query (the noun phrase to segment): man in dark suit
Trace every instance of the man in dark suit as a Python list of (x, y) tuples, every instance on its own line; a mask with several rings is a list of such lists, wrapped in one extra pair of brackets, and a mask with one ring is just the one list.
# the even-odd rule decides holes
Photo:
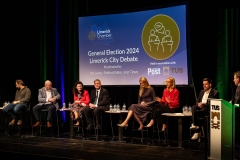
[(87, 123), (88, 124), (86, 129), (89, 130), (91, 130), (94, 123), (93, 120), (92, 113), (93, 111), (95, 118), (96, 116), (96, 129), (101, 129), (101, 112), (108, 110), (109, 110), (109, 94), (107, 90), (105, 88), (101, 87), (101, 82), (99, 79), (95, 79), (97, 80), (94, 80), (94, 85), (95, 89), (91, 91), (91, 95), (90, 102), (89, 106), (84, 107), (82, 111), (86, 119)]
[(236, 86), (237, 86), (234, 98), (234, 104), (238, 104), (239, 106), (240, 102), (240, 71), (238, 71), (234, 73), (234, 77), (233, 81)]
[[(233, 105), (234, 104), (239, 106), (240, 104), (240, 71), (238, 71), (234, 73), (234, 77), (233, 81), (237, 88), (236, 89), (233, 101)], [(240, 124), (239, 126), (240, 122), (240, 108), (238, 107), (235, 107), (235, 122), (236, 130), (235, 135), (240, 135)], [(236, 140), (236, 144), (240, 145), (240, 138), (239, 136), (235, 136)]]
[(213, 89), (212, 88), (212, 80), (209, 78), (204, 78), (203, 81), (203, 89), (200, 91), (199, 96), (196, 103), (197, 104), (192, 107), (192, 125), (190, 128), (191, 130), (195, 130), (195, 132), (191, 139), (194, 140), (198, 139), (199, 135), (199, 131), (200, 131), (199, 127), (201, 124), (201, 122), (199, 120), (199, 118), (203, 118), (204, 116), (209, 114), (210, 110), (210, 102), (208, 99), (208, 98), (212, 98), (217, 99), (219, 98), (219, 93), (217, 90)]
[(57, 90), (56, 88), (52, 88), (52, 84), (51, 81), (47, 80), (46, 82), (45, 80), (45, 86), (40, 89), (39, 90), (38, 95), (38, 99), (39, 103), (33, 107), (33, 112), (35, 116), (36, 120), (36, 123), (32, 126), (35, 127), (36, 127), (40, 125), (41, 124), (40, 119), (40, 113), (42, 109), (46, 109), (48, 110), (47, 121), (47, 127), (51, 127), (51, 123), (50, 122), (54, 109), (58, 109), (59, 107), (58, 100), (60, 99), (60, 95)]

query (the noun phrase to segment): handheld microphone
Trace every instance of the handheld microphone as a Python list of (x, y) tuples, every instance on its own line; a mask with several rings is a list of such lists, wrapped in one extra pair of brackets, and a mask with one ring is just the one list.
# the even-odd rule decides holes
[(78, 96), (79, 101), (82, 97), (80, 93), (79, 92)]

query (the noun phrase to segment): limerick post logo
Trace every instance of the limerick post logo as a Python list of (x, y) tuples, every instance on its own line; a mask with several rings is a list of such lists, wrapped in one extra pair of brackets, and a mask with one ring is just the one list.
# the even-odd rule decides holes
[(111, 30), (108, 28), (106, 24), (102, 24), (104, 25), (101, 27), (97, 27), (96, 25), (92, 25), (91, 30), (92, 31), (89, 31), (88, 35), (88, 39), (92, 41), (92, 42), (96, 44), (99, 43), (107, 45), (108, 45), (110, 41), (111, 43), (113, 38), (112, 35)]
[(161, 14), (155, 16), (148, 20), (143, 29), (142, 34), (142, 44), (145, 51), (149, 56), (157, 60), (162, 60), (166, 59), (170, 57), (174, 54), (178, 47), (180, 39), (180, 34), (179, 29), (175, 21), (170, 17), (166, 15)]

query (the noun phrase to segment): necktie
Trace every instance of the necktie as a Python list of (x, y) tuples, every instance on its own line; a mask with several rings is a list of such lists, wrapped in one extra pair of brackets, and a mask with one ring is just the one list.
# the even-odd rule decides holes
[(97, 90), (95, 99), (94, 104), (97, 104), (98, 96), (98, 92)]

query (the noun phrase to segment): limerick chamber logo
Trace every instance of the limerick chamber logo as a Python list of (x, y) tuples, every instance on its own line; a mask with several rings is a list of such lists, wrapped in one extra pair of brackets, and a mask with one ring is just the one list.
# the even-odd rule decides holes
[(179, 29), (175, 21), (170, 17), (166, 15), (160, 14), (162, 15), (157, 15), (148, 20), (143, 29), (142, 34), (142, 44), (145, 51), (149, 56), (157, 60), (163, 60), (168, 58), (172, 56), (175, 52), (178, 47), (180, 40), (180, 34)]
[(91, 29), (88, 34), (88, 39), (92, 41), (94, 43), (99, 43), (107, 45), (108, 45), (110, 41), (111, 43), (113, 38), (112, 35), (111, 30), (108, 28), (106, 24), (102, 24), (104, 25), (101, 27), (97, 27), (96, 25), (92, 25)]

